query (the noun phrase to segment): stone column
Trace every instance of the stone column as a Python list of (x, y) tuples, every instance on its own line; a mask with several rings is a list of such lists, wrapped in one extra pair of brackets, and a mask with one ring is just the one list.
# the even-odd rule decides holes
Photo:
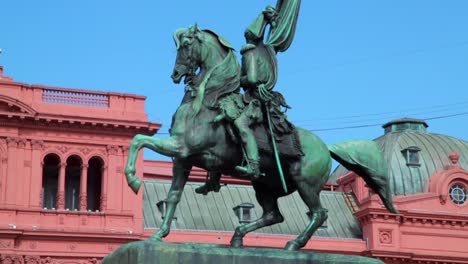
[(17, 167), (18, 163), (17, 155), (18, 149), (18, 139), (16, 138), (6, 137), (6, 141), (8, 149), (7, 152), (7, 173), (5, 179), (4, 185), (7, 186), (5, 193), (5, 205), (10, 206), (15, 205), (16, 201), (16, 193), (19, 192), (17, 184), (17, 174), (23, 172), (19, 172)]
[(87, 173), (89, 165), (87, 164), (83, 164), (81, 167), (80, 187), (80, 193), (79, 200), (80, 198), (79, 206), (79, 210), (82, 211), (86, 211), (87, 209), (87, 181), (88, 175)]
[(108, 180), (107, 169), (107, 165), (103, 165), (103, 166), (101, 169), (101, 179), (102, 183), (101, 188), (100, 207), (100, 211), (106, 211), (107, 207), (107, 190)]
[(59, 187), (57, 194), (57, 209), (62, 210), (66, 209), (65, 208), (65, 183), (66, 165), (68, 164), (64, 163), (61, 163), (60, 165), (60, 169), (58, 183), (58, 189)]
[(31, 164), (32, 168), (31, 181), (31, 193), (29, 201), (29, 206), (32, 208), (41, 208), (43, 199), (42, 188), (42, 183), (44, 175), (43, 174), (43, 167), (44, 165), (43, 160), (41, 160), (42, 153), (45, 147), (43, 141), (37, 140), (32, 140), (31, 143), (32, 151)]

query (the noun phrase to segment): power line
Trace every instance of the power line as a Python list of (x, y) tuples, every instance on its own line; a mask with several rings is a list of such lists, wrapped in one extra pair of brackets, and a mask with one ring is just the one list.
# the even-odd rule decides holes
[[(333, 131), (351, 129), (363, 128), (370, 127), (381, 126), (384, 124), (382, 123), (371, 123), (373, 124), (369, 124), (350, 126), (335, 127), (325, 128), (310, 129), (308, 130), (312, 132), (329, 131)], [(438, 116), (429, 117), (425, 118), (420, 118), (425, 121), (429, 120), (444, 119), (459, 116), (468, 115), (468, 112), (460, 112), (460, 113)], [(167, 135), (170, 133), (166, 132), (162, 132), (157, 134), (158, 135)]]

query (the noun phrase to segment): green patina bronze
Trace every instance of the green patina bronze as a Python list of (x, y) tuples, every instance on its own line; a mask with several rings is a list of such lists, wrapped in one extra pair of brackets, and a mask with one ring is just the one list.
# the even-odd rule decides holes
[[(174, 83), (180, 83), (183, 79), (186, 86), (184, 98), (173, 117), (169, 138), (160, 139), (136, 134), (131, 144), (125, 173), (129, 185), (136, 194), (141, 186), (141, 180), (135, 176), (135, 164), (138, 153), (142, 148), (148, 148), (161, 154), (174, 158), (173, 178), (167, 199), (166, 215), (160, 229), (149, 239), (158, 241), (169, 234), (172, 219), (193, 165), (209, 170), (210, 179), (198, 192), (202, 193), (219, 190), (219, 178), (223, 175), (252, 180), (257, 200), (263, 210), (263, 216), (253, 222), (237, 227), (231, 241), (231, 247), (242, 247), (245, 234), (260, 228), (282, 222), (283, 218), (278, 207), (278, 199), (297, 190), (311, 213), (310, 222), (297, 238), (288, 242), (284, 249), (293, 250), (301, 249), (327, 218), (327, 211), (320, 203), (319, 194), (329, 177), (332, 157), (347, 168), (358, 173), (382, 199), (385, 205), (391, 212), (396, 213), (388, 188), (387, 171), (382, 154), (375, 142), (362, 140), (345, 142), (328, 147), (313, 133), (296, 127), (289, 122), (280, 108), (288, 106), (281, 94), (272, 90), (276, 83), (277, 75), (276, 53), (287, 50), (293, 40), (300, 4), (300, 0), (278, 1), (276, 8), (268, 6), (245, 32), (247, 43), (242, 49), (242, 66), (237, 62), (233, 47), (227, 40), (210, 30), (200, 30), (196, 25), (186, 29), (179, 29), (173, 34), (178, 53), (172, 77)], [(265, 37), (266, 27), (270, 30)], [(241, 86), (246, 92), (240, 92)]]

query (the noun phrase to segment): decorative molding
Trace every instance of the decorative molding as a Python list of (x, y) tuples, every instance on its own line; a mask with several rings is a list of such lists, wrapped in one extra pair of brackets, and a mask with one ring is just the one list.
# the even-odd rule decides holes
[(70, 148), (66, 146), (62, 145), (63, 146), (58, 146), (55, 148), (63, 154), (67, 153)]
[(57, 207), (60, 208), (64, 208), (65, 202), (65, 193), (62, 191), (61, 191), (57, 193)]
[(92, 150), (86, 147), (82, 148), (80, 148), (80, 150), (84, 155), (88, 155)]
[(23, 256), (11, 255), (1, 255), (0, 258), (1, 262), (0, 263), (7, 264), (22, 264), (24, 263), (24, 259)]
[(392, 244), (393, 242), (393, 237), (392, 235), (393, 231), (391, 230), (381, 230), (379, 233), (379, 240), (381, 244)]
[(31, 140), (31, 145), (33, 150), (44, 150), (46, 148), (44, 142), (41, 140)]
[(9, 248), (13, 247), (13, 244), (11, 240), (6, 240), (2, 239), (4, 240), (0, 240), (0, 248)]
[(7, 164), (8, 162), (8, 158), (4, 157), (6, 158), (2, 158), (1, 163), (3, 164)]
[(17, 138), (7, 137), (6, 140), (7, 146), (10, 147), (16, 148), (18, 145), (18, 140)]
[(119, 146), (113, 145), (108, 145), (106, 148), (109, 155), (118, 155), (119, 151)]
[(38, 256), (25, 256), (24, 261), (25, 259), (25, 264), (41, 264), (41, 258)]
[(17, 140), (18, 146), (18, 148), (25, 148), (28, 141), (25, 139), (18, 138)]
[(79, 206), (81, 211), (85, 211), (87, 207), (87, 195), (83, 193), (79, 195), (79, 202), (80, 202)]

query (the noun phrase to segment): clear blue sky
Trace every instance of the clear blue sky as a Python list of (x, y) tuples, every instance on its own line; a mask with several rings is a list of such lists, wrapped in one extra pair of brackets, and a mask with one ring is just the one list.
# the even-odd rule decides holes
[[(289, 118), (298, 125), (308, 129), (321, 129), (378, 124), (402, 117), (428, 118), (466, 113), (453, 117), (427, 121), (431, 132), (449, 135), (468, 141), (468, 0), (400, 0), (386, 1), (364, 0), (347, 1), (327, 0), (317, 1), (303, 0), (296, 37), (290, 49), (279, 55), (280, 71), (276, 90), (283, 92), (293, 109), (288, 112)], [(162, 133), (166, 132), (183, 93), (183, 85), (174, 85), (169, 77), (175, 60), (175, 50), (171, 34), (178, 28), (186, 27), (197, 21), (201, 28), (209, 28), (221, 34), (239, 49), (244, 44), (243, 31), (267, 4), (275, 4), (275, 0), (255, 0), (229, 1), (225, 0), (169, 1), (141, 0), (137, 1), (83, 0), (78, 1), (46, 0), (37, 1), (7, 0), (0, 3), (0, 48), (4, 49), (0, 57), (0, 65), (4, 65), (7, 74), (22, 82), (54, 86), (131, 93), (147, 96), (146, 110), (151, 121), (163, 123)], [(373, 139), (384, 133), (380, 125), (362, 128), (333, 130), (316, 132), (327, 143), (359, 138)], [(145, 152), (145, 159), (157, 159), (161, 156)]]

